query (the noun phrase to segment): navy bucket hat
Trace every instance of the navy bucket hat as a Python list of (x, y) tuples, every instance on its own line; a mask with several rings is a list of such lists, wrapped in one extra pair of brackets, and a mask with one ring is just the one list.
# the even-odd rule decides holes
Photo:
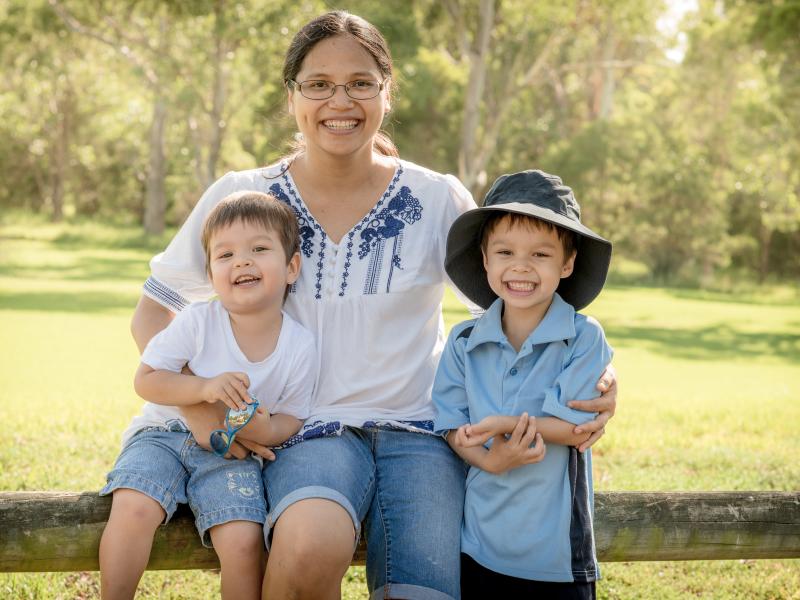
[(448, 234), (445, 263), (445, 270), (452, 281), (464, 295), (483, 308), (488, 308), (497, 297), (488, 284), (480, 245), (485, 221), (492, 212), (500, 211), (531, 216), (575, 232), (579, 235), (578, 250), (572, 274), (561, 281), (557, 289), (558, 294), (578, 311), (594, 300), (604, 285), (610, 263), (612, 244), (582, 224), (580, 218), (580, 208), (570, 187), (564, 185), (559, 177), (535, 169), (521, 172), (501, 176), (495, 181), (485, 197), (483, 206), (466, 212), (456, 219)]

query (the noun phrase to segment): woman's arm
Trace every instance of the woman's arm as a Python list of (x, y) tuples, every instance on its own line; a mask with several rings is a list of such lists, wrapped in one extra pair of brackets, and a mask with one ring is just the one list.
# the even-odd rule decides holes
[(577, 426), (573, 430), (575, 434), (591, 433), (590, 437), (578, 447), (579, 452), (583, 452), (594, 444), (605, 432), (605, 427), (608, 421), (615, 415), (617, 394), (617, 381), (616, 372), (612, 365), (608, 365), (597, 384), (597, 389), (602, 392), (601, 396), (592, 400), (574, 401), (567, 402), (567, 406), (574, 409), (594, 413), (599, 413), (595, 419)]
[(280, 413), (271, 415), (260, 406), (251, 420), (237, 435), (237, 440), (240, 436), (244, 440), (250, 441), (262, 446), (278, 446), (300, 430), (302, 421), (293, 416)]
[(157, 302), (142, 294), (135, 309), (131, 322), (131, 332), (141, 355), (151, 338), (167, 327), (172, 320), (174, 316), (172, 312)]

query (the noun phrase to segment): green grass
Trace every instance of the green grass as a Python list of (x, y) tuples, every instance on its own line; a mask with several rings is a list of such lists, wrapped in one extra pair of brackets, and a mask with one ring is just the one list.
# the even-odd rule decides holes
[[(800, 473), (796, 427), (800, 419), (800, 307), (796, 289), (749, 290), (733, 295), (687, 290), (610, 286), (586, 312), (601, 320), (613, 347), (621, 389), (618, 412), (601, 443), (595, 448), (596, 488), (602, 490), (797, 490)], [(168, 238), (148, 242), (135, 229), (111, 228), (89, 223), (55, 226), (37, 220), (16, 218), (0, 228), (0, 383), (0, 418), (7, 433), (0, 447), (0, 490), (98, 490), (117, 453), (120, 434), (141, 405), (130, 386), (138, 355), (128, 332), (128, 320), (148, 271), (147, 260)], [(800, 560), (675, 562), (603, 565), (604, 579), (598, 586), (600, 598), (800, 598)], [(97, 573), (0, 575), (0, 598), (92, 598), (98, 595)], [(218, 585), (214, 572), (147, 572), (141, 587), (141, 598), (195, 598), (216, 596)], [(363, 568), (351, 569), (342, 587), (345, 598), (367, 598)], [(446, 319), (449, 326), (466, 317), (455, 300), (448, 296)]]

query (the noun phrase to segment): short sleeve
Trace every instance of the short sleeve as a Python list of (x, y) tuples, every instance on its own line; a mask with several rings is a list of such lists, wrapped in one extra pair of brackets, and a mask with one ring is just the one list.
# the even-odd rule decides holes
[(470, 418), (465, 376), (465, 339), (459, 334), (474, 322), (470, 321), (453, 328), (446, 344), (438, 366), (433, 386), (432, 397), (436, 411), (434, 429), (436, 433), (443, 434), (470, 422)]
[(192, 302), (209, 300), (214, 292), (206, 273), (206, 261), (201, 242), (202, 229), (205, 219), (212, 209), (224, 198), (241, 187), (237, 182), (236, 172), (229, 172), (209, 187), (197, 203), (187, 219), (164, 251), (150, 260), (151, 275), (145, 283), (143, 291), (145, 295), (174, 312), (179, 312)]
[(188, 310), (180, 313), (172, 320), (166, 328), (156, 334), (148, 343), (141, 357), (141, 362), (156, 370), (168, 370), (174, 372), (180, 372), (187, 363), (197, 355), (202, 334), (200, 330), (200, 321), (197, 317), (197, 310)]
[(570, 343), (565, 364), (555, 381), (554, 385), (545, 390), (543, 409), (545, 413), (577, 425), (591, 421), (597, 414), (569, 408), (566, 403), (573, 400), (589, 400), (597, 397), (601, 394), (596, 388), (597, 382), (613, 356), (613, 351), (607, 342), (602, 328), (598, 322), (591, 318), (587, 318), (577, 327), (576, 337)]
[(298, 331), (302, 333), (292, 346), (293, 352), (291, 360), (286, 363), (291, 365), (286, 385), (275, 406), (270, 410), (274, 413), (288, 414), (304, 421), (309, 416), (318, 375), (318, 364), (317, 353), (313, 338), (309, 332), (298, 325)]

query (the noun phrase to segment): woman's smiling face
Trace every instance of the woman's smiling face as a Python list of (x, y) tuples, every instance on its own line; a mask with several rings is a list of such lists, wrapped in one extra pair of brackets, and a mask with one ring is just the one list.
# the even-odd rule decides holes
[[(362, 151), (371, 153), (373, 139), (390, 107), (388, 91), (385, 87), (374, 99), (356, 100), (349, 97), (343, 87), (336, 87), (333, 97), (323, 100), (313, 100), (304, 97), (296, 86), (290, 86), (288, 101), (289, 112), (294, 115), (299, 130), (303, 135), (307, 151), (312, 152), (320, 151), (337, 156), (348, 156)], [(298, 83), (310, 80), (325, 80), (340, 85), (357, 80), (383, 81), (384, 77), (372, 56), (351, 35), (337, 35), (318, 42), (307, 54), (295, 79)]]

